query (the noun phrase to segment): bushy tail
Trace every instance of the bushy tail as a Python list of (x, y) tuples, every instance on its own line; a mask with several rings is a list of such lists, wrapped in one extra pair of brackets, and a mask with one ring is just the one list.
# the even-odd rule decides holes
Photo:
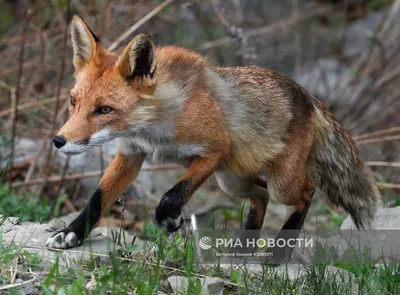
[(353, 140), (347, 132), (330, 113), (326, 111), (322, 105), (316, 106), (316, 134), (314, 148), (309, 164), (310, 181), (315, 180), (317, 185), (323, 190), (334, 204), (341, 206), (351, 215), (355, 224), (358, 229), (370, 227), (375, 215), (379, 198), (379, 193), (373, 182), (373, 178), (367, 171), (358, 155), (358, 150)]

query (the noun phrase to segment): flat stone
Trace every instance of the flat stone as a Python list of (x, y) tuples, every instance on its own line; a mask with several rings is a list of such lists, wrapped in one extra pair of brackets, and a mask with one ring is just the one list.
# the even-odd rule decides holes
[(47, 232), (51, 225), (47, 224), (40, 224), (29, 222), (18, 224), (13, 224), (9, 221), (6, 221), (0, 228), (3, 233), (3, 242), (6, 247), (15, 244), (20, 246), (29, 252), (38, 254), (42, 261), (48, 261), (54, 263), (58, 255), (60, 257), (59, 264), (66, 265), (82, 260), (89, 261), (93, 256), (108, 257), (110, 253), (108, 252), (120, 249), (121, 247), (112, 242), (109, 238), (102, 235), (87, 238), (82, 245), (66, 250), (50, 250), (45, 247), (45, 241), (55, 233), (53, 232)]
[[(21, 222), (20, 218), (14, 217), (7, 217), (4, 221), (2, 225), (1, 226), (3, 233), (6, 233), (11, 230), (14, 225), (19, 225)], [(0, 217), (0, 221), (2, 221), (4, 217), (1, 214)]]

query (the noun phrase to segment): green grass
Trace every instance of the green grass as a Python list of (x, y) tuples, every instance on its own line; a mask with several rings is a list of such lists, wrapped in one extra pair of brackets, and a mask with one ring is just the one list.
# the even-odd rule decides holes
[[(376, 266), (372, 264), (347, 265), (343, 264), (337, 266), (350, 272), (355, 277), (351, 279), (340, 273), (328, 275), (327, 265), (308, 266), (305, 276), (297, 280), (291, 281), (288, 276), (278, 274), (275, 267), (263, 266), (263, 273), (253, 273), (247, 268), (228, 269), (215, 265), (202, 268), (196, 261), (194, 253), (194, 244), (193, 236), (183, 237), (178, 234), (172, 237), (167, 237), (151, 224), (147, 224), (146, 231), (149, 240), (144, 248), (140, 251), (124, 246), (121, 251), (111, 253), (106, 257), (100, 257), (94, 258), (89, 262), (75, 264), (66, 269), (62, 267), (59, 260), (47, 267), (41, 265), (38, 255), (28, 253), (24, 249), (14, 246), (4, 248), (0, 241), (0, 287), (13, 283), (12, 278), (13, 269), (18, 269), (16, 278), (20, 277), (19, 272), (29, 280), (29, 271), (37, 278), (33, 284), (40, 294), (126, 294), (130, 292), (138, 294), (155, 294), (158, 290), (167, 294), (171, 292), (167, 279), (170, 275), (178, 275), (188, 277), (190, 283), (187, 289), (183, 294), (200, 294), (202, 289), (200, 278), (204, 276), (219, 277), (225, 281), (225, 294), (300, 294), (350, 294), (358, 285), (358, 294), (399, 294), (400, 272), (399, 265), (386, 265)], [(8, 294), (21, 294), (21, 286), (7, 289)]]
[[(0, 147), (0, 165), (5, 166), (0, 172), (0, 215), (7, 217), (11, 216), (14, 217), (19, 217), (22, 222), (29, 221), (41, 221), (52, 216), (58, 216), (59, 211), (61, 204), (65, 199), (66, 196), (62, 196), (56, 201), (53, 211), (48, 198), (44, 198), (44, 200), (40, 201), (31, 193), (26, 192), (22, 194), (18, 194), (5, 183), (4, 178), (13, 158), (13, 153), (9, 156), (2, 158), (2, 154), (4, 147)], [(2, 142), (6, 142), (6, 139), (1, 139)]]
[[(3, 246), (2, 231), (0, 231), (0, 294), (24, 294), (28, 285), (22, 284), (30, 280), (29, 288), (38, 294), (155, 294), (159, 291), (169, 295), (171, 291), (167, 278), (173, 275), (188, 277), (188, 288), (181, 294), (202, 294), (201, 277), (219, 277), (225, 281), (224, 294), (325, 294), (352, 294), (357, 286), (359, 294), (400, 294), (400, 265), (377, 265), (369, 263), (363, 264), (336, 264), (335, 266), (348, 271), (347, 277), (341, 273), (329, 274), (326, 265), (309, 266), (304, 276), (292, 281), (288, 275), (278, 274), (277, 268), (270, 266), (263, 266), (263, 272), (254, 273), (248, 267), (232, 268), (224, 268), (217, 264), (203, 267), (195, 260), (194, 235), (185, 237), (178, 234), (168, 237), (152, 224), (148, 223), (143, 228), (148, 240), (145, 247), (141, 249), (122, 238), (122, 249), (116, 252), (111, 252), (106, 256), (92, 258), (90, 262), (77, 262), (65, 267), (58, 258), (54, 263), (44, 263), (38, 254), (33, 254), (18, 245)], [(21, 196), (9, 189), (7, 185), (1, 183), (2, 175), (0, 175), (0, 209), (9, 216), (19, 217), (24, 221), (38, 221), (49, 216), (51, 210), (49, 204), (37, 202), (33, 195), (28, 194)], [(243, 206), (235, 210), (224, 210), (225, 228), (227, 222), (233, 218), (243, 219)], [(337, 228), (342, 222), (344, 217), (332, 214), (332, 225)], [(58, 211), (63, 198), (61, 198), (54, 210)], [(352, 274), (353, 278), (349, 279), (348, 274)], [(214, 224), (214, 228), (222, 224)]]
[(51, 212), (51, 207), (47, 198), (41, 202), (35, 198), (32, 194), (28, 193), (21, 195), (17, 194), (6, 185), (0, 183), (0, 202), (1, 214), (7, 214), (7, 216), (19, 217), (22, 222), (27, 221), (40, 221), (48, 217)]

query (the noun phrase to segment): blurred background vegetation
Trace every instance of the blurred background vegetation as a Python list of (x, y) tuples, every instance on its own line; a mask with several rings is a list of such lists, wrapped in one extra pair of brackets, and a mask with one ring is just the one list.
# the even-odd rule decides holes
[[(118, 52), (138, 33), (149, 33), (158, 45), (174, 44), (192, 49), (206, 56), (215, 64), (226, 66), (258, 65), (271, 68), (291, 76), (325, 104), (354, 136), (364, 160), (374, 174), (386, 207), (400, 205), (400, 87), (400, 1), (378, 0), (317, 1), (295, 0), (270, 1), (264, 0), (199, 0), (195, 1), (127, 0), (18, 0), (12, 1), (0, 0), (0, 169), (2, 174), (0, 188), (0, 214), (20, 217), (24, 220), (40, 221), (81, 210), (94, 190), (100, 177), (115, 153), (115, 142), (110, 143), (83, 155), (67, 157), (57, 152), (53, 147), (51, 139), (67, 119), (67, 100), (73, 81), (72, 51), (68, 27), (73, 14), (80, 14), (106, 46)], [(101, 225), (120, 226), (140, 232), (146, 222), (153, 219), (155, 207), (161, 195), (172, 186), (183, 172), (178, 166), (147, 166), (138, 179), (124, 194), (124, 199), (114, 206), (110, 216), (99, 221)], [(226, 196), (211, 178), (195, 195), (185, 210), (186, 215), (196, 214), (204, 225), (217, 222), (237, 228), (247, 212), (247, 204)], [(316, 196), (312, 208), (314, 214), (309, 214), (306, 226), (312, 227), (317, 223), (328, 227), (341, 225), (343, 210), (331, 206), (325, 198)], [(287, 208), (270, 201), (265, 227), (280, 228), (287, 215)]]

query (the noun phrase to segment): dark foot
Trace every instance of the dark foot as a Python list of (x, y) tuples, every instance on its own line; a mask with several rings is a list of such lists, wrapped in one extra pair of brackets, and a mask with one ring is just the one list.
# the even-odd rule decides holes
[(171, 233), (176, 231), (181, 228), (184, 222), (184, 220), (182, 216), (180, 214), (177, 218), (172, 217), (156, 218), (158, 226), (164, 231), (168, 233)]
[(156, 223), (163, 231), (167, 233), (171, 233), (176, 231), (181, 228), (184, 222), (181, 213), (181, 209), (183, 205), (180, 201), (176, 201), (177, 197), (176, 198), (176, 193), (172, 192), (172, 193), (167, 192), (162, 198), (156, 210)]

